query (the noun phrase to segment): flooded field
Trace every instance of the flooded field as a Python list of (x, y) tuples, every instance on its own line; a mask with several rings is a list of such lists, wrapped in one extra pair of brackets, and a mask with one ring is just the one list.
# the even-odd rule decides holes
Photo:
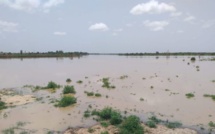
[[(89, 127), (98, 123), (91, 118), (83, 118), (84, 112), (88, 109), (101, 109), (108, 106), (118, 109), (124, 113), (137, 115), (144, 123), (150, 115), (155, 115), (160, 119), (167, 121), (178, 121), (182, 123), (184, 127), (192, 128), (197, 130), (201, 133), (206, 133), (210, 127), (207, 125), (211, 121), (215, 122), (215, 101), (209, 97), (204, 97), (204, 95), (215, 95), (215, 61), (201, 61), (197, 56), (195, 62), (191, 62), (190, 57), (186, 56), (157, 57), (153, 56), (149, 57), (141, 57), (135, 56), (131, 57), (121, 56), (85, 56), (85, 57), (72, 59), (68, 58), (58, 58), (18, 59), (0, 59), (0, 97), (8, 103), (6, 104), (13, 106), (0, 111), (0, 131), (16, 126), (18, 124), (23, 123), (22, 130), (27, 130), (31, 133), (45, 133), (50, 131), (63, 132), (69, 127)], [(55, 100), (59, 100), (62, 96), (62, 91), (64, 85), (73, 85), (76, 91), (75, 97), (77, 98), (77, 104), (64, 108), (54, 107)], [(42, 90), (34, 91), (36, 86), (45, 87), (49, 81), (53, 81), (62, 86), (54, 92), (47, 90)], [(103, 84), (102, 79), (107, 77), (113, 88), (108, 88), (102, 87)], [(86, 96), (88, 92), (100, 93), (102, 97), (92, 97)], [(72, 81), (70, 83), (66, 82), (69, 77)], [(15, 97), (7, 99), (8, 96)]]

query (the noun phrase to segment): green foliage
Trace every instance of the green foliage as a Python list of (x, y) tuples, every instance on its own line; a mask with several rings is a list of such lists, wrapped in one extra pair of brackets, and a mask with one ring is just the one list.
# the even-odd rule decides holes
[(84, 117), (86, 118), (90, 117), (90, 111), (88, 110), (87, 109), (84, 113)]
[(195, 61), (197, 59), (195, 57), (191, 57), (191, 61)]
[(109, 134), (109, 132), (107, 131), (103, 132), (99, 133), (101, 134)]
[(77, 82), (78, 84), (82, 84), (84, 82), (82, 80), (78, 80)]
[(103, 78), (102, 81), (103, 83), (102, 87), (109, 89), (114, 89), (116, 87), (112, 85), (111, 85), (109, 81), (109, 78)]
[(109, 126), (110, 125), (109, 122), (103, 121), (99, 124), (101, 124), (101, 126), (105, 127), (105, 128)]
[(95, 132), (94, 131), (94, 129), (90, 128), (88, 128), (88, 132), (91, 133)]
[(204, 97), (209, 97), (213, 100), (215, 101), (215, 95), (213, 95), (205, 94)]
[(209, 126), (215, 128), (215, 123), (211, 121), (208, 123)]
[(122, 121), (122, 117), (120, 113), (115, 111), (112, 111), (111, 116), (110, 122), (112, 125), (116, 125), (121, 123)]
[(188, 93), (186, 94), (185, 94), (187, 98), (191, 98), (196, 96), (192, 93)]
[(150, 120), (146, 122), (147, 123), (145, 124), (151, 128), (156, 128), (157, 126), (157, 124), (153, 121)]
[(59, 85), (52, 81), (51, 81), (47, 84), (47, 86), (43, 88), (45, 89), (53, 89), (60, 88), (60, 85)]
[(96, 97), (100, 97), (103, 96), (99, 93), (96, 93), (95, 95)]
[(100, 112), (95, 109), (91, 112), (91, 115), (95, 115), (99, 116), (99, 114)]
[(183, 125), (179, 122), (169, 122), (165, 124), (167, 127), (172, 129), (177, 128), (182, 126)]
[(7, 129), (6, 129), (1, 132), (4, 134), (15, 134), (15, 130), (14, 129), (16, 128), (12, 127)]
[(144, 130), (142, 126), (141, 127), (140, 119), (136, 116), (132, 115), (130, 116), (124, 120), (121, 127), (120, 128), (119, 134), (144, 134)]
[(113, 109), (109, 107), (105, 107), (107, 108), (101, 109), (103, 110), (99, 112), (99, 115), (102, 119), (107, 120), (111, 118), (111, 114), (113, 110)]
[(162, 121), (155, 116), (153, 116), (149, 118), (149, 120), (155, 122), (157, 124), (161, 122)]
[(141, 96), (140, 101), (144, 101), (144, 97), (143, 99)]
[(87, 96), (94, 96), (94, 92), (87, 92)]
[(61, 107), (66, 107), (71, 105), (77, 102), (76, 101), (77, 99), (75, 97), (71, 96), (63, 96), (56, 106)]
[(69, 78), (67, 78), (66, 81), (66, 82), (70, 83), (68, 82), (72, 82), (73, 81)]
[(63, 91), (63, 95), (64, 94), (72, 93), (75, 94), (76, 92), (74, 88), (74, 86), (65, 86)]
[(0, 110), (5, 109), (7, 108), (6, 103), (2, 101), (0, 101)]

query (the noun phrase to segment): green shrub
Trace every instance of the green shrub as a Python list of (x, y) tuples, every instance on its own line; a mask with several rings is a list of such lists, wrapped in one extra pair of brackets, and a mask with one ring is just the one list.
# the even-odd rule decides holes
[(107, 131), (103, 132), (99, 133), (101, 134), (109, 134), (109, 132)]
[(191, 98), (195, 96), (193, 93), (189, 93), (185, 94), (187, 98)]
[(67, 77), (66, 82), (68, 82), (68, 83), (72, 81), (69, 77), (68, 79)]
[(204, 97), (209, 97), (213, 100), (215, 101), (215, 95), (213, 95), (205, 94)]
[(148, 118), (149, 120), (155, 122), (157, 124), (161, 122), (162, 121), (155, 116), (151, 116), (153, 117)]
[(74, 86), (65, 86), (63, 91), (63, 95), (64, 94), (72, 93), (75, 94), (76, 92), (74, 88)]
[(54, 82), (52, 81), (51, 80), (45, 88), (48, 89), (53, 89), (60, 88), (60, 85), (58, 85)]
[(120, 113), (115, 111), (112, 111), (111, 113), (111, 117), (110, 122), (112, 125), (116, 125), (121, 123), (122, 121), (122, 117)]
[(144, 130), (142, 126), (141, 127), (140, 119), (136, 116), (132, 115), (130, 116), (124, 120), (121, 127), (120, 128), (119, 134), (144, 134)]
[(115, 88), (115, 86), (110, 84), (109, 79), (110, 78), (103, 78), (102, 80), (103, 84), (102, 87), (110, 89), (113, 88), (111, 89)]
[(208, 124), (209, 126), (215, 128), (215, 122), (214, 124), (211, 120)]
[(153, 121), (150, 120), (146, 122), (147, 123), (145, 124), (151, 128), (156, 128), (157, 126), (157, 124)]
[(103, 119), (107, 120), (111, 118), (111, 114), (113, 110), (111, 109), (113, 108), (107, 107), (103, 109), (101, 109), (103, 110), (99, 112), (99, 116)]
[(195, 57), (191, 57), (191, 61), (195, 61), (197, 59)]
[(94, 92), (87, 92), (87, 96), (94, 96)]
[(90, 128), (88, 128), (88, 132), (91, 133), (95, 132), (94, 131), (94, 129)]
[(94, 109), (91, 113), (91, 115), (95, 115), (99, 116), (100, 113), (96, 110)]
[(66, 107), (71, 105), (75, 103), (76, 103), (76, 98), (72, 96), (63, 96), (59, 102), (58, 102), (57, 106), (62, 107)]
[(84, 82), (82, 80), (78, 80), (77, 82), (78, 84), (82, 84)]
[(96, 97), (100, 97), (103, 96), (99, 93), (96, 93), (95, 95)]
[(102, 126), (106, 128), (107, 127), (110, 125), (108, 122), (104, 121), (100, 123), (101, 125)]
[(2, 101), (0, 101), (0, 110), (5, 109), (7, 108), (6, 103)]
[(84, 113), (84, 117), (86, 118), (90, 117), (90, 111), (88, 110), (87, 109)]

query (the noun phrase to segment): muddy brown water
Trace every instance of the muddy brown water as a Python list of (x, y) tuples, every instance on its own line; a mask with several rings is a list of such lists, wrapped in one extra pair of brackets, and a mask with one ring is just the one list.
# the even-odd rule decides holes
[[(154, 114), (160, 119), (172, 121), (180, 121), (186, 126), (192, 127), (200, 124), (207, 129), (209, 121), (215, 121), (215, 103), (212, 99), (203, 97), (204, 94), (215, 94), (215, 83), (211, 82), (215, 79), (215, 62), (209, 61), (199, 61), (199, 57), (194, 63), (190, 62), (190, 57), (186, 56), (176, 57), (140, 57), (112, 56), (86, 56), (79, 59), (59, 58), (61, 59), (51, 58), (27, 59), (0, 59), (0, 90), (5, 89), (12, 89), (17, 91), (21, 94), (31, 94), (38, 98), (43, 97), (42, 100), (27, 104), (6, 109), (0, 112), (0, 131), (15, 125), (18, 122), (25, 122), (29, 123), (23, 127), (26, 129), (35, 130), (35, 133), (43, 133), (49, 130), (62, 131), (70, 127), (87, 127), (97, 123), (90, 118), (88, 119), (83, 118), (84, 111), (87, 110), (89, 105), (92, 105), (93, 109), (99, 109), (108, 106), (121, 110), (122, 112), (126, 110), (130, 114), (138, 115), (145, 122), (150, 115)], [(78, 100), (76, 105), (65, 108), (56, 108), (50, 99), (59, 99), (62, 95), (62, 88), (58, 89), (56, 93), (52, 93), (45, 91), (31, 92), (31, 88), (24, 88), (23, 85), (45, 86), (50, 80), (62, 85), (67, 85), (66, 80), (68, 77), (73, 81), (68, 85), (74, 85), (76, 90), (76, 96)], [(103, 88), (100, 80), (105, 77), (109, 77), (111, 84), (117, 87), (110, 90)], [(87, 97), (84, 91), (91, 91), (101, 93), (102, 97), (99, 98)], [(184, 95), (187, 93), (194, 93), (195, 97), (189, 99)], [(127, 75), (129, 78), (119, 79), (122, 75)], [(82, 80), (83, 84), (76, 84), (77, 80)], [(198, 72), (196, 66), (200, 66)], [(145, 101), (140, 101), (141, 97)], [(108, 94), (108, 98), (104, 97)], [(190, 65), (187, 64), (189, 61)], [(6, 113), (7, 117), (4, 116)]]

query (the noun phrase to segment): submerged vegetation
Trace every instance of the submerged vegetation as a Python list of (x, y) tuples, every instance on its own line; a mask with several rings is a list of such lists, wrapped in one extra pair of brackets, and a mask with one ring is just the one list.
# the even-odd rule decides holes
[(66, 81), (68, 83), (72, 82), (73, 81), (69, 78), (67, 78)]
[(66, 107), (76, 103), (77, 101), (77, 99), (75, 97), (71, 96), (63, 96), (59, 102), (58, 100), (58, 103), (54, 106), (61, 107)]
[(110, 84), (109, 79), (110, 78), (103, 78), (102, 80), (103, 84), (102, 87), (109, 89), (114, 89), (115, 87), (115, 86)]
[(75, 94), (76, 92), (74, 86), (65, 86), (63, 90), (63, 94), (69, 94), (70, 93)]
[(193, 98), (195, 95), (192, 93), (189, 93), (185, 94), (187, 98)]
[(215, 101), (215, 95), (205, 94), (204, 97), (209, 97), (213, 100)]

